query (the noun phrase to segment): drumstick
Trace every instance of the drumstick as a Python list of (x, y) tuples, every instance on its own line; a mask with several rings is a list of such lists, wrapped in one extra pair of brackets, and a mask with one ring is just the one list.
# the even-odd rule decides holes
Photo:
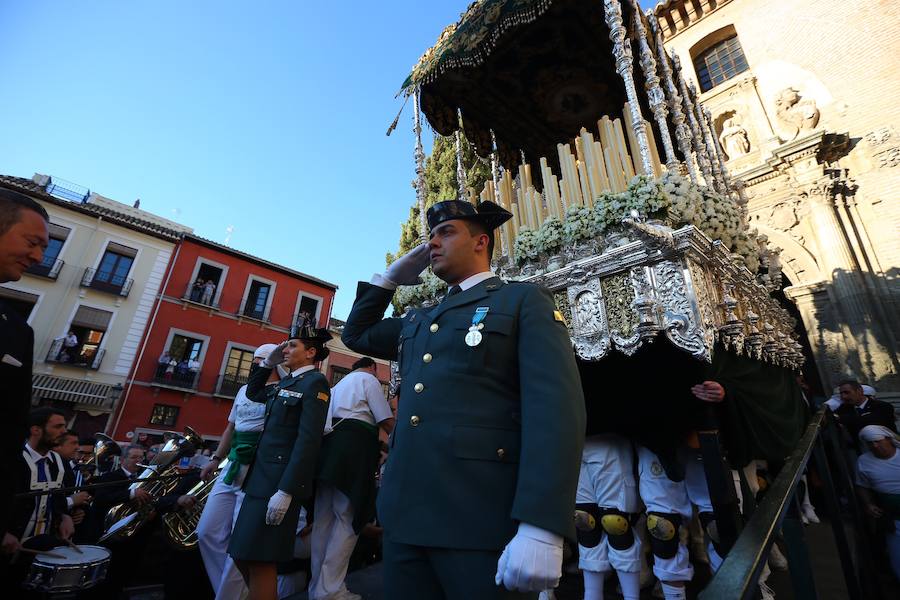
[(75, 550), (80, 554), (83, 554), (83, 552), (80, 548), (80, 547), (70, 540), (68, 539), (63, 540), (71, 547)]
[(28, 548), (20, 547), (19, 550), (21, 552), (37, 555), (43, 555), (55, 558), (65, 559), (65, 556), (60, 554), (48, 551), (33, 550)]

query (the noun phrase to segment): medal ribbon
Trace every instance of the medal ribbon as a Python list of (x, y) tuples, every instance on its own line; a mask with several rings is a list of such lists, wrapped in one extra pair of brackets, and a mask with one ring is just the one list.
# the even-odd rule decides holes
[(478, 307), (473, 315), (472, 320), (472, 324), (469, 330), (477, 329), (478, 324), (482, 322), (489, 311), (489, 307)]

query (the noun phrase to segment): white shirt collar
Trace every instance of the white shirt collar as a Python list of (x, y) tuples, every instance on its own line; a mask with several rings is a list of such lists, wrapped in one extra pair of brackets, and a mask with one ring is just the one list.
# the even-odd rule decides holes
[(31, 447), (27, 441), (24, 447), (35, 461), (46, 457), (49, 455), (49, 451), (45, 454), (41, 454)]
[(471, 276), (457, 284), (463, 292), (486, 280), (496, 276), (492, 271), (485, 271)]
[(316, 367), (313, 365), (308, 365), (291, 372), (291, 377), (295, 377), (303, 373), (314, 369)]
[(866, 406), (870, 399), (869, 397), (865, 397), (865, 400), (860, 404), (857, 407), (858, 410), (863, 410)]

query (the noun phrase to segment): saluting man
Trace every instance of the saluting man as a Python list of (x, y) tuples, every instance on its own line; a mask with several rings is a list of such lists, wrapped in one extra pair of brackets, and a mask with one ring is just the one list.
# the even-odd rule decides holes
[[(534, 598), (539, 591), (556, 587), (561, 576), (563, 537), (574, 539), (573, 511), (585, 426), (583, 393), (567, 328), (548, 291), (534, 284), (503, 282), (490, 271), (494, 230), (512, 215), (487, 200), (476, 208), (468, 202), (446, 201), (435, 204), (427, 213), (431, 239), (397, 260), (370, 284), (361, 282), (343, 333), (345, 345), (358, 352), (398, 361), (402, 380), (397, 421), (378, 499), (378, 515), (385, 528), (384, 559), (385, 597), (394, 599), (467, 598)], [(430, 262), (434, 273), (452, 287), (444, 301), (434, 308), (411, 311), (402, 318), (381, 319), (398, 285), (412, 285)]]

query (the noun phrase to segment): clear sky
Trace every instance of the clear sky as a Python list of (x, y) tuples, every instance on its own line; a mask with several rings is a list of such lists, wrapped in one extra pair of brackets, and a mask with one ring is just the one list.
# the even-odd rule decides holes
[(383, 269), (385, 253), (396, 249), (400, 226), (415, 199), (411, 106), (404, 113), (397, 131), (388, 138), (384, 133), (403, 102), (393, 97), (418, 57), (467, 6), (468, 0), (413, 0), (321, 2), (279, 0), (103, 1), (0, 0), (0, 132), (0, 173), (30, 178), (36, 171), (66, 179), (123, 203), (141, 199), (141, 208), (191, 226), (200, 235), (223, 243), (232, 227), (229, 245), (340, 285), (333, 316), (346, 318), (359, 280)]

